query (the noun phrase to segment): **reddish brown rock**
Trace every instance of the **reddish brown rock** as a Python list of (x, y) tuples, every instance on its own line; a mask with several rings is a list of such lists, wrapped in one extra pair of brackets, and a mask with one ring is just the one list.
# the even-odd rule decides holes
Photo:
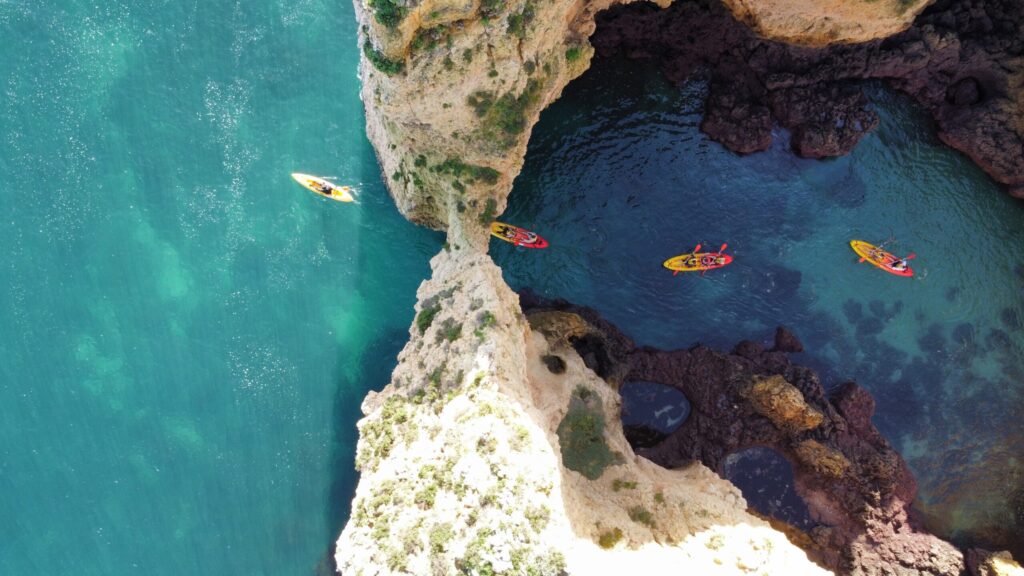
[(656, 58), (669, 79), (680, 82), (700, 72), (710, 80), (702, 131), (738, 154), (762, 150), (770, 146), (773, 123), (791, 130), (793, 149), (801, 156), (817, 158), (846, 154), (879, 122), (860, 89), (860, 80), (881, 79), (916, 99), (936, 121), (940, 140), (966, 154), (1016, 197), (1024, 197), (1024, 4), (1018, 0), (940, 0), (926, 9), (907, 31), (883, 40), (824, 48), (795, 47), (759, 38), (716, 0), (679, 1), (664, 11), (642, 4), (619, 7), (599, 16), (593, 43), (599, 53)]
[(774, 340), (774, 346), (772, 350), (789, 353), (796, 353), (803, 352), (803, 346), (801, 342), (792, 332), (781, 326), (776, 329)]
[[(529, 316), (540, 310), (569, 311), (585, 319), (600, 335), (589, 334), (582, 355), (597, 373), (615, 374), (616, 381), (640, 380), (664, 384), (682, 391), (691, 404), (691, 414), (679, 428), (667, 436), (647, 435), (635, 449), (638, 454), (670, 469), (696, 460), (721, 473), (728, 455), (753, 447), (768, 447), (784, 455), (793, 467), (795, 487), (818, 526), (806, 535), (815, 544), (804, 548), (814, 560), (840, 574), (877, 575), (887, 574), (960, 576), (965, 566), (962, 554), (951, 545), (924, 531), (909, 514), (918, 487), (907, 465), (870, 422), (875, 405), (870, 395), (855, 383), (847, 383), (828, 396), (814, 371), (791, 363), (779, 343), (788, 340), (784, 333), (770, 352), (757, 342), (741, 341), (729, 355), (703, 346), (670, 351), (638, 346), (591, 310), (561, 302), (546, 302), (525, 294), (520, 301)], [(570, 339), (578, 350), (581, 344)]]

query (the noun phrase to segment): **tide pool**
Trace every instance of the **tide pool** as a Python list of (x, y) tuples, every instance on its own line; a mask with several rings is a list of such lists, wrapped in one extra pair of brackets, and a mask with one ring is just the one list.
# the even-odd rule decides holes
[[(0, 65), (4, 96), (0, 103), (0, 192), (5, 210), (0, 227), (0, 560), (0, 574), (310, 575), (323, 564), (347, 516), (356, 477), (353, 460), (359, 405), (368, 390), (386, 385), (412, 319), (416, 287), (429, 273), (428, 258), (440, 250), (443, 237), (402, 220), (384, 188), (373, 152), (365, 137), (357, 74), (358, 52), (351, 3), (318, 0), (275, 0), (260, 2), (15, 2), (0, 2), (0, 33), (6, 49)], [(320, 174), (359, 186), (360, 205), (345, 205), (316, 197), (290, 180), (290, 171)]]
[[(790, 153), (787, 134), (779, 130), (769, 151), (740, 157), (727, 151), (698, 131), (704, 85), (697, 80), (680, 89), (668, 84), (656, 70), (638, 63), (597, 59), (589, 72), (567, 88), (562, 98), (543, 113), (502, 221), (533, 229), (551, 242), (550, 249), (530, 252), (496, 241), (490, 249), (511, 285), (595, 308), (639, 343), (669, 349), (701, 343), (728, 350), (741, 338), (769, 342), (776, 325), (789, 326), (802, 340), (807, 351), (793, 359), (818, 370), (827, 388), (854, 379), (873, 393), (878, 405), (874, 421), (910, 464), (921, 486), (918, 507), (933, 530), (958, 542), (1017, 547), (1024, 539), (1024, 437), (1019, 418), (1024, 406), (1024, 375), (1021, 295), (1024, 284), (1024, 205), (1006, 196), (967, 158), (942, 146), (925, 116), (903, 97), (874, 84), (867, 87), (882, 124), (847, 157), (823, 161), (801, 159)], [(706, 275), (673, 275), (661, 266), (664, 259), (689, 252), (698, 242), (712, 252), (727, 242), (735, 263)], [(881, 244), (897, 254), (916, 253), (914, 279), (900, 278), (858, 261), (847, 243), (854, 238)]]

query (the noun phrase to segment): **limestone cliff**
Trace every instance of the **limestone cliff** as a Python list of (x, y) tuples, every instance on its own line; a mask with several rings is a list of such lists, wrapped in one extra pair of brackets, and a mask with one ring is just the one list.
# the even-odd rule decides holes
[(360, 69), (368, 132), (399, 209), (411, 220), (439, 229), (448, 229), (451, 244), (471, 244), (483, 250), (486, 224), (504, 209), (508, 192), (523, 163), (528, 136), (542, 109), (559, 96), (564, 86), (587, 69), (593, 51), (586, 39), (594, 31), (594, 14), (612, 4), (615, 0), (467, 0), (428, 0), (407, 5), (394, 4), (392, 0), (355, 1), (365, 59)]
[(357, 456), (362, 475), (353, 504), (353, 514), (338, 543), (336, 561), (342, 574), (577, 574), (658, 573), (675, 566), (696, 574), (826, 574), (782, 534), (748, 512), (740, 491), (698, 462), (670, 471), (634, 454), (622, 433), (618, 392), (588, 368), (565, 339), (533, 331), (520, 310), (518, 298), (502, 281), (498, 268), (483, 254), (452, 250), (433, 258), (433, 279), (420, 286), (418, 316), (390, 385), (364, 402)]

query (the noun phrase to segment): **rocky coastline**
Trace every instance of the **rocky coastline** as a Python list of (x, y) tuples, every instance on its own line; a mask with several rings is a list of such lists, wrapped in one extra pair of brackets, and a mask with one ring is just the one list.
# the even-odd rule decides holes
[[(448, 233), (445, 249), (432, 260), (432, 278), (421, 286), (410, 337), (388, 386), (364, 400), (357, 456), (361, 479), (334, 556), (344, 574), (508, 573), (585, 574), (681, 567), (703, 574), (788, 573), (901, 574), (995, 574), (1011, 560), (976, 549), (965, 554), (921, 529), (908, 508), (917, 489), (905, 463), (870, 423), (872, 399), (853, 383), (828, 396), (811, 370), (790, 363), (787, 354), (801, 347), (796, 337), (782, 330), (771, 349), (746, 341), (727, 354), (700, 347), (672, 352), (641, 348), (591, 311), (514, 294), (487, 253), (488, 224), (503, 211), (538, 116), (571, 80), (586, 72), (595, 53), (657, 59), (670, 80), (681, 81), (700, 73), (711, 83), (703, 129), (734, 152), (748, 153), (767, 148), (775, 123), (789, 129), (798, 155), (826, 158), (847, 152), (879, 122), (857, 83), (881, 78), (914, 97), (936, 119), (941, 139), (968, 155), (1016, 196), (1024, 197), (1021, 5), (1010, 0), (941, 0), (937, 3), (888, 1), (865, 6), (800, 0), (657, 2), (625, 6), (613, 0), (480, 2), (355, 0), (367, 129), (395, 203), (407, 219)], [(770, 446), (794, 465), (798, 491), (821, 526), (804, 533), (753, 515), (738, 490), (717, 475), (726, 456), (748, 446)], [(627, 378), (640, 377), (680, 388), (695, 406), (688, 422), (668, 436), (622, 434), (617, 387)], [(832, 15), (814, 26), (792, 15), (811, 5)]]
[[(787, 354), (804, 350), (796, 336), (780, 326), (770, 348), (749, 340), (739, 342), (729, 354), (698, 345), (688, 349), (666, 351), (639, 346), (595, 311), (562, 301), (545, 301), (526, 291), (521, 299), (528, 316), (553, 311), (576, 316), (590, 328), (570, 340), (590, 369), (616, 386), (627, 381), (652, 382), (679, 389), (690, 402), (691, 414), (671, 435), (647, 434), (640, 445), (632, 438), (638, 454), (670, 470), (697, 461), (722, 474), (727, 455), (755, 447), (771, 448), (792, 464), (797, 490), (818, 526), (792, 538), (819, 564), (839, 574), (885, 574), (890, 573), (959, 575), (965, 570), (964, 555), (950, 544), (926, 532), (910, 510), (918, 486), (906, 463), (871, 423), (875, 403), (868, 391), (853, 382), (847, 382), (828, 395), (814, 371), (792, 363)], [(789, 527), (790, 536), (799, 530)]]
[(747, 154), (768, 148), (774, 124), (791, 130), (793, 150), (802, 157), (821, 158), (847, 154), (879, 122), (858, 84), (869, 79), (882, 80), (912, 97), (934, 118), (940, 140), (967, 155), (1014, 196), (1024, 198), (1024, 3), (1012, 0), (941, 0), (926, 8), (905, 32), (859, 44), (842, 44), (825, 47), (797, 46), (760, 38), (717, 0), (703, 0), (676, 3), (664, 11), (645, 4), (617, 7), (598, 16), (597, 30), (591, 40), (599, 55), (654, 59), (671, 81), (682, 82), (697, 75), (707, 77), (710, 89), (701, 130), (736, 153)]

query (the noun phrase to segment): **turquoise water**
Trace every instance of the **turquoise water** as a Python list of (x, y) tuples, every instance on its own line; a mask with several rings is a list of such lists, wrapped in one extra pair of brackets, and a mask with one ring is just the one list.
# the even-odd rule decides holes
[[(875, 85), (868, 87), (882, 124), (847, 157), (824, 162), (794, 157), (781, 130), (768, 151), (739, 158), (698, 132), (704, 86), (698, 81), (679, 89), (667, 84), (658, 73), (633, 63), (599, 60), (588, 74), (568, 87), (562, 99), (544, 112), (532, 138), (526, 162), (502, 220), (535, 230), (551, 242), (550, 249), (529, 252), (495, 241), (491, 249), (510, 284), (595, 308), (640, 343), (667, 348), (689, 347), (698, 341), (727, 350), (741, 338), (769, 341), (776, 325), (791, 327), (809, 350), (794, 359), (818, 369), (828, 387), (854, 378), (877, 397), (876, 424), (908, 460), (921, 485), (919, 508), (936, 531), (959, 540), (1009, 545), (1024, 542), (1024, 432), (1018, 420), (1024, 404), (1024, 375), (1021, 295), (1024, 283), (1024, 205), (1007, 197), (968, 159), (940, 145), (928, 120), (904, 98)], [(916, 252), (914, 280), (896, 277), (857, 261), (847, 242), (856, 238), (878, 243), (891, 239), (890, 250), (902, 254)], [(690, 251), (698, 241), (713, 251), (726, 242), (736, 261), (722, 271), (674, 277), (660, 266), (664, 259)]]
[[(414, 291), (444, 239), (402, 220), (387, 197), (364, 128), (355, 69), (358, 56), (351, 5), (323, 0), (216, 3), (25, 1), (0, 2), (0, 36), (5, 40), (0, 107), (0, 192), (6, 208), (0, 236), (0, 574), (312, 574), (323, 562), (345, 519), (356, 476), (352, 466), (359, 403), (367, 390), (385, 384), (411, 321)], [(766, 338), (778, 322), (793, 327), (811, 351), (799, 360), (820, 368), (830, 383), (856, 377), (879, 397), (879, 426), (907, 455), (922, 483), (922, 506), (934, 524), (957, 535), (1021, 521), (1021, 383), (1021, 211), (968, 162), (938, 145), (922, 117), (900, 98), (875, 90), (884, 124), (851, 157), (829, 162), (799, 161), (788, 152), (783, 136), (769, 152), (738, 159), (698, 134), (700, 84), (679, 92), (651, 73), (606, 62), (569, 88), (564, 99), (543, 115), (506, 219), (536, 228), (553, 242), (553, 249), (525, 254), (503, 244), (491, 248), (512, 283), (596, 307), (642, 342), (670, 347), (701, 341), (726, 348), (741, 336)], [(854, 263), (844, 243), (852, 235), (881, 240), (894, 234), (901, 250), (917, 252), (920, 278), (907, 282)], [(737, 263), (705, 278), (670, 276), (660, 269), (660, 261), (696, 243), (729, 243)], [(296, 169), (359, 184), (361, 205), (342, 205), (313, 197), (287, 178)]]
[[(444, 238), (403, 221), (385, 192), (371, 147), (365, 139), (358, 90), (355, 26), (351, 3), (322, 0), (269, 0), (260, 2), (32, 1), (0, 1), (0, 34), (5, 46), (0, 68), (4, 96), (0, 101), (0, 192), (4, 207), (0, 237), (0, 574), (217, 574), (310, 575), (326, 556), (346, 517), (356, 475), (352, 465), (359, 405), (367, 390), (385, 385), (411, 321), (414, 292)], [(345, 205), (312, 196), (289, 179), (292, 170), (339, 177), (339, 182), (360, 184), (360, 205)]]

